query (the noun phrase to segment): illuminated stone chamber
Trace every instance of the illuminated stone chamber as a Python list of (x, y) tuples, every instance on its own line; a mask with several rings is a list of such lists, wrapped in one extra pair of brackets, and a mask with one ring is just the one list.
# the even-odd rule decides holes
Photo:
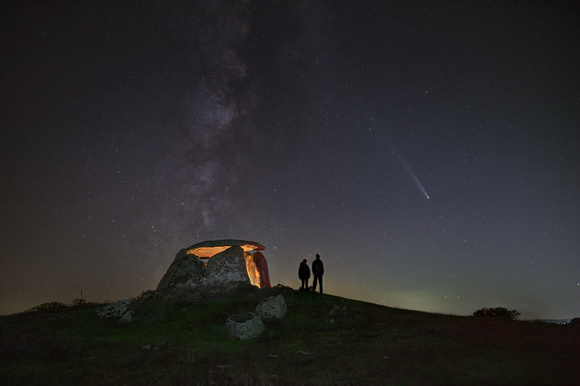
[(173, 262), (158, 284), (157, 293), (166, 298), (193, 300), (198, 300), (208, 297), (231, 293), (241, 289), (254, 287), (263, 288), (271, 287), (266, 259), (260, 251), (265, 250), (264, 246), (256, 242), (241, 240), (213, 240), (195, 244), (178, 252)]

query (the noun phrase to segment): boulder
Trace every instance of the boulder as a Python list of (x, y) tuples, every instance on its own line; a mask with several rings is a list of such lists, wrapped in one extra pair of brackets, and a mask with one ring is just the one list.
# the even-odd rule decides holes
[(341, 307), (337, 305), (333, 305), (333, 306), (329, 313), (329, 317), (347, 316), (347, 307), (345, 306)]
[(121, 300), (103, 307), (97, 310), (97, 315), (102, 319), (114, 318), (118, 319), (119, 323), (127, 323), (133, 321), (134, 311), (130, 307), (131, 301), (127, 299)]
[(252, 339), (257, 337), (265, 330), (265, 326), (260, 317), (254, 313), (250, 312), (246, 312), (229, 316), (226, 322), (226, 327), (232, 338), (242, 340)]
[(276, 296), (269, 297), (261, 301), (256, 308), (256, 314), (263, 320), (268, 321), (277, 320), (281, 320), (285, 315), (287, 308), (284, 298), (281, 294)]
[(334, 323), (336, 319), (343, 318), (347, 316), (347, 307), (345, 306), (341, 307), (337, 305), (333, 305), (333, 306), (329, 313), (327, 321), (330, 323)]

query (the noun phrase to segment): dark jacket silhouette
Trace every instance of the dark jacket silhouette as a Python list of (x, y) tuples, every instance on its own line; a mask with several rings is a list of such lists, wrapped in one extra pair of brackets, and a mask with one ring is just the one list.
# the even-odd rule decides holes
[(300, 264), (298, 272), (299, 277), (302, 282), (302, 289), (308, 289), (308, 278), (309, 280), (311, 274), (309, 266), (307, 265), (307, 261), (305, 258)]
[(315, 259), (312, 264), (312, 271), (314, 276), (313, 291), (316, 291), (317, 281), (319, 285), (320, 294), (321, 293), (323, 293), (322, 281), (322, 277), (324, 274), (324, 267), (323, 263), (320, 259), (320, 254), (317, 254)]

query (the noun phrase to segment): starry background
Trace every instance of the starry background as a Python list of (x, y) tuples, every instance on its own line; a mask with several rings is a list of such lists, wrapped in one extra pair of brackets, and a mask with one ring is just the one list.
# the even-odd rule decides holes
[(8, 2), (3, 4), (0, 50), (1, 193), (0, 314), (14, 313), (51, 300), (69, 303), (82, 295), (89, 301), (119, 300), (154, 288), (180, 249), (204, 240), (231, 238), (251, 240), (264, 244), (272, 282), (298, 287), (297, 269), (300, 261), (320, 253), (325, 264), (325, 289), (328, 293), (400, 308), (467, 315), (482, 307), (506, 307), (520, 311), (523, 318), (567, 318), (580, 316), (580, 160), (578, 149), (580, 141), (580, 44), (577, 2), (415, 1), (310, 2), (302, 1), (245, 2), (201, 1), (189, 5), (151, 2)]

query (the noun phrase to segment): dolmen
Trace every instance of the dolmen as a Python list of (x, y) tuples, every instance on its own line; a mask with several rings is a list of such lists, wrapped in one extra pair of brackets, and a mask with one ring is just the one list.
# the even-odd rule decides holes
[(201, 242), (180, 250), (172, 263), (158, 284), (156, 292), (161, 296), (168, 299), (195, 301), (210, 297), (231, 294), (243, 289), (252, 287), (265, 288), (271, 288), (267, 262), (261, 251), (266, 248), (262, 245), (253, 241), (225, 239)]

